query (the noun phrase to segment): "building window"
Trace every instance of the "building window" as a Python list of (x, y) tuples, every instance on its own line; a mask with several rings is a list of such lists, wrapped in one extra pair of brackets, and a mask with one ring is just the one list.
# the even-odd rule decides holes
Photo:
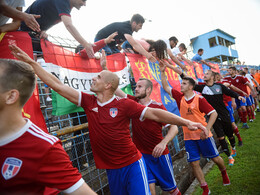
[(209, 43), (210, 47), (212, 47), (217, 46), (216, 39), (217, 38), (213, 37), (209, 39)]
[(219, 37), (218, 38), (219, 45), (225, 46), (225, 40), (223, 38)]

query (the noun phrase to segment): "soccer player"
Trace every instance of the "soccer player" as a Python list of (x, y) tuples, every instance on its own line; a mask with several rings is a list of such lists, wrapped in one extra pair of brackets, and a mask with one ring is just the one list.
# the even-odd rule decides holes
[[(201, 136), (201, 130), (193, 131), (188, 130), (186, 127), (183, 127), (184, 138), (185, 142), (185, 146), (187, 154), (187, 159), (190, 163), (195, 176), (198, 180), (203, 191), (203, 195), (209, 194), (210, 192), (203, 173), (199, 164), (200, 160), (200, 153), (205, 158), (209, 158), (213, 160), (213, 162), (217, 164), (218, 167), (221, 172), (223, 180), (223, 185), (229, 185), (230, 181), (228, 176), (226, 170), (223, 159), (219, 155), (213, 136), (210, 130), (216, 119), (218, 115), (216, 111), (202, 96), (195, 94), (193, 90), (196, 84), (194, 79), (190, 77), (183, 77), (181, 85), (181, 92), (178, 91), (170, 87), (167, 82), (165, 72), (165, 64), (162, 60), (160, 64), (161, 75), (161, 79), (164, 90), (172, 97), (176, 100), (180, 113), (182, 117), (190, 120), (204, 124), (209, 132), (209, 137), (206, 139)], [(209, 120), (207, 124), (205, 117), (204, 117), (206, 113), (209, 118)]]
[[(233, 131), (237, 137), (238, 139), (238, 146), (242, 146), (243, 144), (243, 142), (237, 126), (235, 122), (235, 119), (233, 115), (234, 113), (233, 107), (235, 110), (236, 106), (235, 99), (228, 96), (224, 94), (223, 95), (223, 100), (226, 107), (229, 112), (230, 119), (232, 124)], [(227, 81), (228, 80), (221, 79), (221, 75), (218, 73), (214, 73), (214, 79), (216, 83), (220, 83), (229, 88), (237, 92), (241, 92), (242, 93), (246, 96), (247, 94), (241, 90), (237, 88)], [(232, 153), (234, 154), (230, 154), (234, 157), (236, 154), (237, 153)], [(236, 151), (231, 151), (234, 152)]]
[[(168, 148), (167, 144), (177, 135), (178, 129), (176, 125), (167, 125), (162, 123), (147, 119), (141, 121), (138, 119), (132, 119), (132, 131), (133, 141), (137, 148), (142, 154), (146, 164), (148, 172), (148, 180), (150, 189), (152, 195), (156, 195), (155, 187), (155, 183), (159, 184), (162, 190), (169, 192), (169, 194), (173, 194), (177, 195), (181, 194), (176, 184), (173, 171), (173, 167), (171, 157)], [(118, 88), (115, 93), (119, 97), (132, 99), (140, 104), (148, 107), (166, 110), (166, 108), (162, 104), (152, 100), (150, 97), (153, 87), (153, 83), (148, 79), (144, 78), (140, 78), (136, 85), (135, 92), (135, 96), (125, 94), (122, 90)], [(105, 54), (102, 50), (102, 54), (101, 65), (103, 70), (107, 70), (106, 63)], [(162, 132), (162, 127), (170, 127), (167, 134), (163, 139)]]
[[(236, 87), (240, 89), (246, 93), (247, 93), (247, 88), (246, 90), (247, 85), (253, 92), (253, 88), (250, 84), (248, 80), (244, 77), (240, 75), (237, 75), (236, 72), (237, 71), (236, 67), (229, 67), (228, 71), (230, 76), (225, 77), (225, 80), (229, 81), (232, 84)], [(249, 127), (247, 123), (247, 111), (246, 109), (247, 103), (236, 99), (236, 101), (238, 113), (240, 117), (243, 124), (242, 128), (244, 128), (248, 129)], [(238, 94), (241, 96), (243, 96), (243, 94), (241, 93)]]
[(139, 14), (134, 14), (136, 15), (133, 15), (130, 21), (120, 22), (115, 22), (110, 24), (99, 30), (95, 37), (95, 42), (99, 40), (103, 39), (107, 37), (114, 32), (116, 32), (119, 34), (115, 37), (115, 41), (110, 43), (106, 46), (103, 48), (108, 56), (115, 53), (119, 53), (120, 51), (117, 47), (123, 43), (123, 42), (127, 40), (136, 51), (141, 54), (145, 56), (149, 61), (154, 62), (157, 60), (141, 46), (132, 36), (133, 32), (137, 32), (142, 29), (143, 24), (145, 21), (143, 17)]
[(204, 78), (205, 84), (196, 85), (194, 89), (196, 91), (200, 92), (202, 95), (211, 105), (217, 112), (218, 113), (218, 117), (215, 122), (213, 126), (214, 130), (216, 133), (219, 140), (219, 142), (223, 150), (228, 157), (229, 161), (229, 165), (231, 166), (233, 165), (235, 160), (233, 158), (230, 152), (226, 141), (224, 136), (226, 135), (228, 138), (231, 145), (232, 154), (235, 155), (236, 151), (235, 146), (235, 139), (233, 135), (233, 131), (232, 126), (230, 119), (229, 113), (223, 101), (223, 94), (227, 95), (245, 102), (245, 100), (243, 97), (232, 91), (223, 85), (219, 83), (214, 83), (214, 75), (212, 70), (208, 70), (204, 75)]
[(43, 194), (45, 187), (55, 188), (67, 194), (95, 194), (84, 181), (80, 173), (72, 165), (68, 155), (63, 148), (59, 139), (44, 132), (29, 120), (22, 117), (22, 108), (34, 91), (36, 79), (34, 72), (30, 65), (21, 61), (0, 59), (0, 155), (0, 164), (1, 168), (0, 183), (0, 194)]
[(36, 62), (31, 59), (28, 55), (15, 45), (11, 45), (10, 48), (15, 57), (28, 63), (31, 65), (40, 79), (55, 91), (76, 105), (82, 106), (88, 118), (89, 124), (89, 135), (95, 162), (98, 169), (106, 169), (109, 182), (110, 192), (117, 195), (124, 194), (150, 194), (147, 177), (146, 167), (141, 154), (137, 149), (130, 136), (129, 126), (130, 118), (139, 118), (140, 120), (149, 119), (168, 124), (172, 124), (182, 126), (187, 126), (190, 130), (203, 129), (205, 136), (208, 136), (206, 128), (202, 124), (193, 122), (182, 118), (163, 110), (146, 107), (126, 98), (121, 98), (114, 96), (115, 90), (118, 88), (119, 80), (118, 76), (114, 73), (104, 70), (97, 76), (92, 79), (91, 91), (97, 95), (90, 95), (86, 93), (80, 92), (64, 84), (53, 75), (47, 72)]

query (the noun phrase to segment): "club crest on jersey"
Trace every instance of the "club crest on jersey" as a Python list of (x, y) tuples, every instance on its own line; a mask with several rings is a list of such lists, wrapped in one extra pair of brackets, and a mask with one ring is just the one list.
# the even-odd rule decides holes
[(5, 179), (6, 180), (10, 179), (17, 175), (17, 174), (19, 171), (22, 165), (22, 161), (16, 158), (12, 157), (7, 157), (2, 167), (1, 172), (3, 176)]
[(220, 92), (220, 88), (216, 88), (216, 92)]
[(116, 108), (110, 108), (110, 116), (114, 118), (115, 117), (116, 117), (118, 113), (118, 109)]
[(239, 82), (239, 79), (236, 79), (236, 82)]

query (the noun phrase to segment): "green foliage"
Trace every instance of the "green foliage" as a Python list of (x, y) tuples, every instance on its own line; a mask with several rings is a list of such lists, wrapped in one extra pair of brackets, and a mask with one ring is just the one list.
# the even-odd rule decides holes
[[(224, 159), (228, 174), (231, 181), (231, 185), (227, 186), (223, 186), (221, 174), (217, 166), (215, 164), (213, 167), (205, 177), (212, 195), (243, 195), (260, 194), (260, 113), (257, 113), (256, 120), (252, 123), (248, 123), (250, 127), (249, 129), (241, 129), (241, 123), (238, 126), (244, 145), (241, 147), (236, 146), (237, 151), (237, 155), (235, 158), (235, 163), (233, 167), (228, 166), (228, 160), (226, 155), (222, 152), (221, 157)], [(202, 194), (202, 189), (198, 186), (193, 195), (197, 195)]]

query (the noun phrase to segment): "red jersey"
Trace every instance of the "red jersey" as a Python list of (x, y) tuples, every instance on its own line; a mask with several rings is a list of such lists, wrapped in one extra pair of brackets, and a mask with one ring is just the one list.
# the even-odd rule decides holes
[[(138, 119), (133, 119), (132, 121), (132, 125), (133, 141), (137, 147), (139, 151), (140, 151), (145, 154), (149, 154), (151, 155), (155, 146), (161, 142), (163, 138), (162, 133), (162, 128), (165, 124), (160, 123), (152, 120), (146, 119), (142, 121)], [(163, 104), (159, 103), (155, 101), (151, 100), (147, 107), (156, 108), (166, 110), (166, 109)], [(127, 97), (137, 102), (140, 100), (134, 97), (135, 96), (127, 95), (127, 96)], [(163, 155), (167, 154), (169, 153), (168, 146), (167, 146), (163, 153)]]
[[(249, 83), (248, 79), (245, 77), (240, 75), (236, 75), (235, 77), (228, 76), (224, 78), (226, 80), (233, 85), (246, 93), (248, 93), (247, 90), (247, 85), (245, 84)], [(238, 92), (238, 94), (241, 96), (245, 96), (242, 93)]]
[(40, 129), (29, 120), (26, 119), (27, 121), (26, 125), (18, 132), (6, 138), (0, 140), (0, 164), (1, 168), (0, 185), (0, 194), (43, 194), (45, 187), (55, 188), (65, 192), (70, 193), (78, 189), (84, 182), (80, 174), (77, 169), (73, 167), (68, 155), (63, 148), (59, 139), (46, 133)]
[[(199, 109), (201, 113), (206, 113), (204, 114), (210, 115), (214, 110), (214, 109), (208, 102), (204, 97), (200, 96), (199, 101)], [(171, 96), (176, 100), (179, 110), (180, 108), (180, 104), (181, 100), (184, 95), (183, 93), (176, 90), (172, 88), (171, 92)], [(189, 104), (192, 102), (195, 96), (195, 92), (194, 94), (188, 101), (185, 97), (186, 102)]]
[(125, 98), (121, 98), (116, 96), (112, 98), (108, 101), (104, 103), (98, 102), (96, 96), (87, 94), (83, 92), (79, 94), (80, 96), (79, 106), (82, 106), (87, 116), (89, 123), (89, 132), (90, 140), (94, 158), (95, 159), (96, 167), (100, 169), (116, 169), (124, 167), (133, 163), (140, 159), (142, 155), (137, 149), (131, 138), (129, 127), (130, 122), (130, 118), (134, 118), (142, 120), (145, 112), (147, 108), (144, 106), (137, 103), (132, 100)]
[[(228, 102), (232, 101), (232, 97), (228, 96), (224, 94), (223, 95), (223, 101), (226, 107), (227, 105), (228, 107)], [(222, 84), (227, 83), (232, 84), (228, 82), (230, 81), (224, 80), (216, 83), (221, 83)], [(228, 88), (230, 89), (229, 86)]]
[[(189, 99), (187, 99), (185, 98), (183, 93), (176, 90), (172, 88), (171, 92), (171, 96), (176, 100), (179, 110), (180, 110), (181, 116), (185, 118), (186, 117), (182, 116), (184, 112), (181, 112), (182, 111), (187, 107), (188, 108), (186, 113), (185, 116), (192, 116), (192, 117), (188, 119), (195, 122), (205, 123), (205, 121), (203, 120), (198, 120), (199, 117), (195, 117), (199, 114), (202, 115), (202, 113), (209, 115), (216, 110), (207, 102), (207, 101), (203, 96), (197, 95), (194, 92), (194, 95)], [(191, 131), (186, 128), (183, 128), (184, 134), (184, 140), (196, 140), (200, 139), (200, 134), (201, 130), (199, 131)], [(186, 105), (185, 108), (181, 108), (181, 103)], [(212, 136), (211, 132), (210, 131), (209, 136)], [(197, 97), (196, 99), (194, 98)]]

